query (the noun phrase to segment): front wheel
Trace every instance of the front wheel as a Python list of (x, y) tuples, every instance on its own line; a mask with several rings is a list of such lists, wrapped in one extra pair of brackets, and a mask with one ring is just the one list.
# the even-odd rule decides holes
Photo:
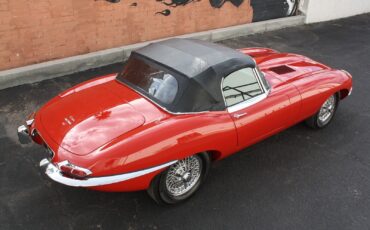
[(202, 183), (205, 179), (208, 173), (210, 164), (210, 159), (208, 153), (199, 153), (201, 154), (194, 155), (181, 160), (172, 165), (165, 171), (154, 178), (148, 190), (148, 194), (159, 204), (175, 204), (185, 200), (194, 194), (199, 188)]
[(339, 100), (338, 94), (333, 94), (326, 100), (320, 108), (320, 110), (314, 115), (306, 120), (306, 123), (309, 127), (317, 129), (323, 128), (329, 125), (332, 120), (334, 116), (338, 106)]

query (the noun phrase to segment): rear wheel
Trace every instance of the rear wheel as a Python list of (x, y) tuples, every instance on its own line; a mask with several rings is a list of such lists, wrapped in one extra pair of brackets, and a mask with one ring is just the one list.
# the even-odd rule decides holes
[(339, 100), (338, 94), (333, 94), (326, 100), (320, 108), (320, 109), (316, 114), (309, 118), (305, 121), (308, 126), (312, 128), (317, 129), (323, 128), (329, 125), (332, 120), (334, 116), (338, 106)]
[(202, 153), (195, 155), (191, 156), (179, 161), (171, 166), (165, 171), (154, 178), (148, 190), (148, 194), (159, 204), (175, 204), (185, 200), (194, 194), (199, 188), (202, 183), (205, 179), (208, 173), (210, 164), (210, 159), (207, 153)]

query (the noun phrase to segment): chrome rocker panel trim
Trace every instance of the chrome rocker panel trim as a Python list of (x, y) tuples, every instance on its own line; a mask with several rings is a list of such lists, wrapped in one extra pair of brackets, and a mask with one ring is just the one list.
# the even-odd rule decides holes
[(145, 175), (159, 170), (167, 167), (177, 162), (177, 160), (166, 163), (161, 165), (146, 169), (134, 172), (117, 175), (100, 177), (92, 177), (84, 180), (76, 179), (65, 177), (57, 167), (47, 159), (43, 159), (40, 163), (40, 167), (45, 168), (45, 173), (48, 177), (54, 181), (68, 186), (77, 187), (91, 187), (107, 185), (121, 182), (136, 178)]

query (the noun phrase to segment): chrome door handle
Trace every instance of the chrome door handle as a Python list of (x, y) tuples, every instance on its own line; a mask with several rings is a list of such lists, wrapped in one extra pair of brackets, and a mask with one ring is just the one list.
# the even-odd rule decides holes
[(237, 119), (238, 119), (248, 114), (246, 113), (242, 113), (238, 114), (234, 114), (233, 117)]

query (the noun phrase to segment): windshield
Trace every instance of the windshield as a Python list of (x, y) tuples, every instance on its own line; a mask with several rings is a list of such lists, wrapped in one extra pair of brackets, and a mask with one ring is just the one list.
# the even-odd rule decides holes
[(178, 90), (178, 82), (176, 78), (172, 75), (164, 70), (161, 69), (154, 64), (147, 62), (136, 57), (131, 57), (128, 62), (125, 68), (118, 78), (118, 80), (122, 81), (142, 91), (149, 96), (165, 104), (171, 104), (174, 100), (177, 94)]

